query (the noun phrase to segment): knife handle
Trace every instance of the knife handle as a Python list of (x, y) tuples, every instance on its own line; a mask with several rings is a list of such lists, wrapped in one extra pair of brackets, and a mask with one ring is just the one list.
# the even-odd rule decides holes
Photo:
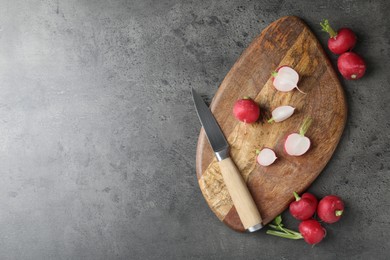
[(230, 157), (229, 157), (219, 161), (219, 164), (223, 178), (234, 205), (242, 223), (245, 229), (251, 232), (258, 230), (262, 227), (262, 220), (259, 212), (255, 203), (243, 178), (236, 166)]

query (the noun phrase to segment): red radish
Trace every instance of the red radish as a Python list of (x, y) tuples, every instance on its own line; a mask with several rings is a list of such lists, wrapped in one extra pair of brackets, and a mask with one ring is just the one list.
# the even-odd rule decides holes
[(312, 194), (310, 193), (305, 193), (300, 197), (303, 198), (307, 199), (312, 200), (315, 205), (315, 208), (317, 208), (318, 202), (317, 198)]
[(248, 97), (243, 97), (245, 98), (239, 100), (234, 104), (233, 111), (234, 116), (240, 121), (244, 122), (245, 123), (253, 123), (257, 121), (260, 115), (260, 109), (258, 105), (251, 99)]
[(325, 197), (319, 202), (317, 211), (318, 217), (322, 220), (327, 223), (334, 223), (338, 221), (341, 217), (344, 211), (344, 204), (340, 197), (333, 195), (329, 195)]
[(266, 233), (272, 235), (284, 238), (293, 239), (295, 240), (303, 238), (307, 243), (314, 245), (320, 242), (326, 235), (326, 231), (319, 222), (313, 219), (305, 220), (300, 223), (299, 228), (299, 232), (286, 228), (282, 223), (281, 214), (275, 218), (272, 224), (269, 224), (269, 227), (275, 230), (267, 230)]
[(285, 143), (284, 147), (287, 154), (294, 156), (298, 156), (302, 155), (307, 152), (310, 147), (311, 143), (309, 138), (305, 136), (305, 134), (310, 126), (312, 121), (312, 119), (310, 118), (306, 118), (301, 126), (299, 134), (297, 133), (293, 133), (288, 136), (285, 142)]
[(296, 201), (294, 201), (290, 204), (289, 208), (291, 215), (295, 218), (299, 220), (306, 220), (312, 217), (314, 214), (316, 210), (317, 206), (317, 200), (313, 195), (309, 193), (304, 193), (301, 198), (296, 192), (294, 192), (294, 194)]
[(330, 25), (328, 20), (324, 20), (321, 24), (322, 30), (328, 33), (330, 37), (328, 41), (328, 47), (332, 53), (339, 55), (342, 54), (350, 50), (355, 46), (357, 39), (356, 35), (355, 34), (351, 29), (347, 28), (343, 28), (339, 29), (337, 33), (332, 29)]
[(353, 52), (346, 52), (339, 57), (337, 62), (338, 68), (343, 77), (349, 80), (353, 80), (361, 78), (365, 73), (366, 69), (366, 64), (364, 60), (357, 54)]
[(272, 111), (272, 118), (267, 121), (270, 123), (275, 122), (279, 122), (283, 121), (291, 116), (294, 112), (295, 108), (290, 106), (281, 106), (279, 107), (278, 107)]
[(309, 220), (305, 220), (300, 223), (299, 227), (299, 231), (303, 237), (305, 241), (309, 244), (315, 245), (322, 241), (322, 240), (326, 235), (326, 231), (317, 220), (311, 219)]
[(257, 150), (256, 153), (258, 154), (257, 158), (257, 162), (261, 165), (264, 166), (268, 166), (272, 164), (277, 158), (274, 151), (273, 150), (268, 148), (265, 148), (260, 151)]
[(292, 90), (296, 87), (301, 93), (306, 94), (300, 90), (297, 85), (297, 84), (299, 80), (299, 76), (297, 72), (293, 69), (290, 67), (286, 66), (282, 66), (277, 69), (277, 71), (273, 72), (272, 75), (274, 77), (273, 82), (274, 87), (278, 90), (283, 92), (287, 92)]

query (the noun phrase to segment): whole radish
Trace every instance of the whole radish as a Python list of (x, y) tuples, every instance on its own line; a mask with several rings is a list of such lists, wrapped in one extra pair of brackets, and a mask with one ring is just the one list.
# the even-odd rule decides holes
[(338, 68), (343, 77), (349, 80), (353, 80), (361, 78), (365, 73), (366, 69), (366, 64), (364, 60), (357, 54), (353, 52), (346, 52), (339, 57), (337, 62)]
[(305, 220), (300, 223), (299, 227), (299, 231), (307, 243), (313, 245), (317, 244), (322, 241), (322, 240), (326, 235), (326, 231), (317, 220), (311, 219), (307, 220)]
[(268, 166), (272, 164), (277, 158), (274, 151), (272, 149), (268, 148), (265, 148), (260, 151), (258, 150), (255, 152), (258, 154), (256, 159), (259, 164), (263, 166)]
[(316, 210), (317, 206), (317, 200), (315, 196), (309, 193), (304, 193), (300, 198), (299, 196), (295, 191), (294, 194), (296, 200), (291, 203), (289, 207), (290, 212), (293, 217), (299, 220), (306, 220), (312, 217), (314, 214)]
[(338, 221), (341, 217), (344, 211), (344, 204), (340, 197), (333, 195), (329, 195), (320, 200), (320, 201), (318, 205), (317, 212), (319, 218), (323, 221), (327, 223), (334, 223)]
[(300, 126), (300, 130), (299, 134), (297, 133), (293, 133), (288, 136), (285, 142), (285, 143), (284, 147), (287, 154), (294, 156), (298, 156), (302, 155), (307, 152), (310, 147), (311, 143), (309, 138), (305, 136), (306, 133), (311, 124), (312, 120), (311, 118), (306, 118), (301, 127)]
[(297, 85), (299, 80), (299, 76), (297, 72), (293, 69), (291, 67), (285, 66), (280, 66), (276, 71), (272, 73), (273, 78), (274, 76), (273, 83), (274, 87), (278, 90), (282, 92), (287, 92), (292, 90), (295, 88), (302, 93), (307, 94), (299, 89)]
[(324, 20), (321, 24), (322, 30), (328, 33), (330, 37), (328, 41), (328, 47), (332, 53), (339, 55), (342, 54), (347, 51), (352, 50), (352, 49), (355, 45), (357, 40), (357, 38), (355, 34), (351, 29), (347, 28), (342, 28), (337, 31), (339, 32), (335, 32), (330, 25), (328, 20)]
[(302, 238), (309, 244), (313, 245), (317, 244), (322, 241), (322, 240), (326, 235), (326, 231), (317, 220), (311, 219), (302, 221), (299, 226), (299, 232), (286, 228), (283, 224), (281, 214), (274, 219), (274, 221), (268, 226), (274, 230), (270, 229), (266, 231), (267, 234), (284, 238), (297, 240)]
[(276, 122), (280, 122), (285, 120), (291, 116), (294, 112), (295, 108), (290, 106), (280, 106), (278, 107), (272, 111), (272, 118), (268, 120), (269, 123)]
[(260, 115), (260, 109), (258, 105), (253, 100), (248, 97), (244, 97), (244, 98), (239, 100), (234, 104), (233, 111), (234, 116), (240, 121), (244, 122), (245, 123), (253, 123), (257, 121)]

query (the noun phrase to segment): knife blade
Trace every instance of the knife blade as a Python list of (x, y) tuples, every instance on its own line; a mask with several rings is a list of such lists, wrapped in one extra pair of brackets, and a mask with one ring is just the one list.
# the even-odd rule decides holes
[(250, 232), (256, 231), (263, 228), (261, 216), (245, 182), (242, 176), (231, 158), (229, 154), (229, 145), (214, 116), (200, 95), (192, 88), (192, 93), (193, 99), (199, 119), (204, 129), (209, 142), (218, 161), (224, 181), (244, 228)]
[(208, 107), (200, 95), (196, 93), (195, 89), (192, 89), (193, 98), (198, 116), (202, 125), (205, 130), (208, 140), (216, 156), (219, 161), (224, 158), (228, 156), (229, 148), (227, 141), (218, 124)]

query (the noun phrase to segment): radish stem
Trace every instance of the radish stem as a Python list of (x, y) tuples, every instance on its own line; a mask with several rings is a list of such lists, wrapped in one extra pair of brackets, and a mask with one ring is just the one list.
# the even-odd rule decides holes
[(270, 74), (274, 77), (276, 77), (278, 74), (278, 72), (276, 71), (274, 71)]
[(266, 232), (267, 234), (281, 237), (291, 239), (302, 239), (303, 237), (300, 233), (283, 227), (281, 215), (278, 215), (273, 222), (276, 225), (270, 224), (268, 226), (276, 230), (267, 230)]
[(289, 233), (295, 236), (299, 236), (300, 234), (301, 233), (285, 228), (281, 227), (281, 230), (287, 233)]
[(302, 198), (295, 192), (293, 192), (294, 196), (296, 200), (297, 201), (298, 201)]
[(331, 38), (335, 38), (337, 36), (337, 32), (334, 31), (330, 25), (328, 20), (327, 19), (323, 20), (320, 24), (322, 28), (322, 31), (324, 31), (328, 33), (329, 33), (330, 37)]
[(300, 126), (300, 130), (299, 134), (302, 136), (304, 136), (309, 128), (312, 122), (312, 120), (309, 116), (309, 118), (306, 118), (303, 123), (301, 127)]
[(336, 210), (335, 213), (336, 216), (341, 216), (343, 214), (343, 210)]
[(274, 119), (272, 118), (267, 121), (269, 123), (273, 123), (274, 121)]
[(303, 239), (302, 235), (298, 233), (296, 234), (298, 235), (293, 235), (289, 233), (286, 233), (278, 231), (271, 230), (267, 230), (266, 232), (267, 234), (276, 236), (290, 239), (295, 239), (295, 240), (299, 239)]
[[(281, 227), (284, 225), (282, 224), (281, 224), (277, 226), (270, 224), (269, 223), (269, 227), (270, 227), (285, 233), (288, 234), (294, 235), (295, 236), (299, 236), (300, 234), (301, 233), (285, 228)], [(271, 229), (270, 231), (272, 231)]]

